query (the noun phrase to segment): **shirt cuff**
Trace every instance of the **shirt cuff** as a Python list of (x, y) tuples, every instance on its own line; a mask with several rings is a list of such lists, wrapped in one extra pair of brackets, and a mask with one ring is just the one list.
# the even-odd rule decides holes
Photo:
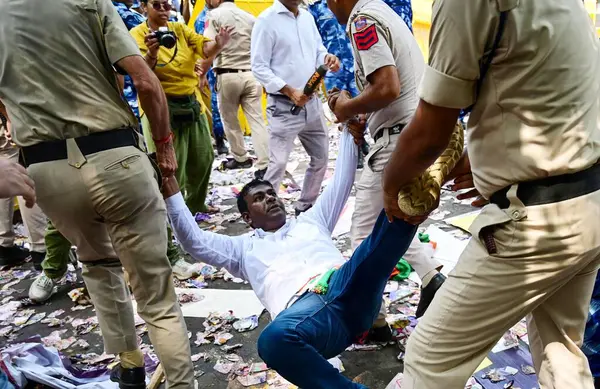
[(319, 67), (325, 63), (325, 57), (330, 53), (324, 52), (320, 54), (319, 54), (317, 58), (317, 62), (315, 67), (317, 68)]
[(267, 93), (272, 94), (278, 93), (286, 84), (286, 82), (281, 79), (277, 77), (276, 77), (265, 85), (265, 89)]
[(427, 65), (418, 93), (420, 98), (431, 105), (448, 108), (461, 109), (471, 106), (475, 101), (475, 81), (466, 81), (445, 74)]
[(181, 210), (181, 209), (185, 209), (186, 205), (183, 197), (181, 192), (179, 192), (175, 194), (166, 199), (165, 200), (167, 208), (167, 211), (169, 214), (173, 212), (177, 212)]

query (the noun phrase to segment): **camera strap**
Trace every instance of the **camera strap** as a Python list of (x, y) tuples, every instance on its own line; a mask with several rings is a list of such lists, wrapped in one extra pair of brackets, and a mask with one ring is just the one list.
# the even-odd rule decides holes
[(160, 68), (168, 66), (169, 64), (173, 62), (177, 55), (178, 51), (178, 44), (176, 43), (174, 52), (170, 60), (167, 62), (163, 64), (159, 64), (157, 58), (157, 63), (155, 67), (159, 67)]
[[(177, 39), (176, 40), (175, 49), (173, 54), (169, 61), (163, 64), (159, 64), (158, 61), (158, 57), (157, 59), (157, 63), (155, 66), (155, 67), (162, 68), (167, 66), (171, 63), (173, 62), (176, 57), (178, 52), (178, 48)], [(156, 31), (152, 31), (150, 27), (149, 22), (150, 21), (146, 20), (146, 25), (148, 29), (148, 31), (150, 31), (154, 33)], [(177, 38), (176, 34), (175, 37)], [(160, 46), (159, 49), (160, 51)]]

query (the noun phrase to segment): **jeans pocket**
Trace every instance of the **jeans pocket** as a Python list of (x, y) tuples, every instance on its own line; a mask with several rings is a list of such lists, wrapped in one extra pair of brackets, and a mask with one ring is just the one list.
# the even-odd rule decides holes
[(115, 161), (108, 164), (104, 167), (104, 170), (107, 171), (115, 170), (120, 168), (125, 169), (129, 169), (131, 165), (139, 161), (141, 157), (141, 155), (137, 154), (133, 154), (121, 158)]

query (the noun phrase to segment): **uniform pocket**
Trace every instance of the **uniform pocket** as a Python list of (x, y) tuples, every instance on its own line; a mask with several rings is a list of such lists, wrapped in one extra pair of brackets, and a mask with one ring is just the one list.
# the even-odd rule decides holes
[(105, 166), (104, 169), (106, 171), (110, 171), (118, 169), (129, 169), (131, 165), (139, 161), (141, 157), (139, 154), (133, 154), (124, 157)]

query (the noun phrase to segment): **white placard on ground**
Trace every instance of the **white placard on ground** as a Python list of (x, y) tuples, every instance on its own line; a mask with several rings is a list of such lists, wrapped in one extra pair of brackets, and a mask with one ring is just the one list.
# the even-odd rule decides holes
[[(236, 317), (242, 318), (261, 314), (264, 308), (252, 290), (236, 290), (212, 289), (175, 288), (177, 294), (184, 293), (194, 294), (200, 297), (201, 301), (182, 304), (181, 308), (184, 317), (194, 317), (205, 318), (209, 316), (211, 312), (224, 313), (231, 310)], [(136, 310), (136, 303), (134, 299), (133, 304)]]
[(447, 276), (448, 274), (456, 265), (460, 256), (468, 244), (469, 240), (460, 240), (456, 238), (451, 234), (440, 229), (434, 226), (429, 226), (424, 233), (429, 235), (430, 240), (437, 243), (437, 247), (434, 254), (434, 258), (438, 260), (443, 266), (441, 273)]

